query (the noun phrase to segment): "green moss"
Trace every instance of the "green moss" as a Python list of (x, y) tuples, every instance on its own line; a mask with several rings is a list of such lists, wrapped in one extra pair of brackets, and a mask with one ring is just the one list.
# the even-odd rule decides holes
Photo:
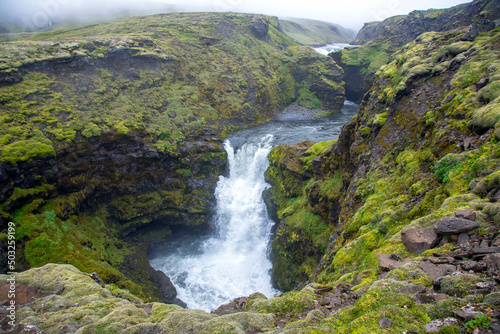
[(277, 297), (270, 299), (257, 299), (250, 306), (249, 310), (252, 311), (262, 313), (280, 313), (285, 314), (291, 317), (297, 317), (301, 314), (305, 314), (313, 308), (314, 295), (312, 294), (300, 291), (292, 291), (284, 294), (279, 297)]
[(27, 140), (18, 141), (5, 145), (2, 149), (1, 161), (6, 163), (10, 163), (12, 164), (21, 161), (26, 161), (33, 158), (38, 159), (54, 156), (57, 155), (52, 145), (51, 141), (47, 139), (43, 140), (35, 140), (31, 139)]
[(444, 277), (441, 281), (441, 292), (452, 296), (463, 297), (469, 294), (469, 293), (473, 288), (475, 284), (479, 281), (479, 277), (474, 275), (466, 274), (460, 274), (458, 275), (453, 275)]

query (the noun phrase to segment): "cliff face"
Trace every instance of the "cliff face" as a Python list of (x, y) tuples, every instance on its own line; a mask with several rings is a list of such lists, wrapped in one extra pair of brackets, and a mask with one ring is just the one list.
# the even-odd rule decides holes
[[(0, 184), (1, 244), (5, 242), (7, 222), (12, 221), (16, 226), (17, 256), (18, 270), (41, 266), (47, 263), (69, 263), (84, 271), (95, 271), (107, 282), (126, 288), (143, 298), (175, 302), (175, 290), (166, 276), (149, 267), (146, 255), (148, 245), (165, 240), (176, 226), (187, 226), (195, 232), (205, 227), (217, 177), (226, 171), (226, 156), (221, 143), (228, 131), (268, 120), (296, 99), (300, 104), (299, 91), (308, 91), (309, 98), (326, 110), (338, 111), (343, 103), (342, 71), (333, 61), (292, 42), (277, 30), (278, 22), (275, 18), (250, 15), (207, 14), (177, 14), (125, 19), (110, 23), (35, 34), (32, 38), (0, 44)], [(5, 264), (6, 258), (3, 252), (0, 261)]]
[(367, 23), (360, 31), (352, 44), (361, 46), (357, 48), (347, 48), (329, 55), (344, 69), (346, 85), (346, 98), (359, 103), (364, 95), (371, 87), (376, 71), (389, 60), (389, 56), (404, 45), (412, 41), (423, 32), (436, 31), (447, 31), (470, 25), (476, 36), (479, 31), (488, 31), (495, 27), (494, 21), (500, 19), (500, 7), (496, 1), (484, 0), (477, 0), (447, 9), (432, 9), (425, 11), (414, 11), (405, 16), (399, 16), (391, 17), (381, 22), (375, 22)]
[[(380, 289), (397, 289), (398, 284), (427, 285), (439, 275), (444, 276), (447, 272), (436, 263), (438, 269), (433, 272), (426, 265), (429, 255), (443, 256), (453, 250), (450, 256), (481, 245), (487, 247), (499, 238), (497, 194), (499, 190), (496, 176), (500, 167), (497, 126), (500, 89), (498, 85), (500, 28), (480, 35), (472, 42), (462, 40), (467, 28), (440, 33), (432, 32), (423, 34), (394, 54), (391, 61), (376, 72), (374, 85), (365, 96), (357, 116), (344, 127), (338, 141), (276, 148), (271, 152), (269, 178), (273, 184), (271, 199), (278, 208), (279, 225), (273, 249), (278, 258), (277, 263), (302, 263), (301, 267), (279, 277), (284, 287), (298, 281), (296, 273), (305, 272), (305, 261), (298, 249), (308, 250), (315, 244), (318, 252), (326, 248), (319, 266), (313, 269), (308, 281), (328, 285), (351, 284), (351, 289), (362, 297), (355, 305), (356, 311), (348, 310), (325, 321), (341, 332), (349, 327), (360, 332), (373, 332), (378, 325), (363, 321), (384, 308), (372, 299)], [(470, 210), (481, 227), (480, 232), (470, 233), (467, 245), (455, 242), (448, 235), (437, 244), (429, 243), (427, 252), (414, 252), (402, 236), (402, 231), (424, 231), (441, 219), (459, 214), (459, 210)], [(412, 311), (408, 311), (408, 322), (393, 315), (392, 330), (422, 330), (426, 323), (441, 316), (446, 303), (419, 299)], [(446, 270), (467, 272), (458, 262)], [(328, 246), (321, 246), (318, 236), (329, 237)], [(427, 317), (422, 314), (421, 304), (430, 304)], [(478, 272), (469, 279), (476, 280), (483, 275), (480, 268)], [(455, 295), (463, 297), (475, 293), (469, 291)], [(475, 303), (490, 303), (479, 297)], [(433, 292), (446, 290), (435, 285)], [(372, 305), (365, 310), (361, 310), (363, 303)], [(315, 232), (309, 225), (323, 228)], [(462, 307), (462, 301), (456, 301), (458, 308)], [(394, 263), (387, 265), (391, 258), (396, 259)]]

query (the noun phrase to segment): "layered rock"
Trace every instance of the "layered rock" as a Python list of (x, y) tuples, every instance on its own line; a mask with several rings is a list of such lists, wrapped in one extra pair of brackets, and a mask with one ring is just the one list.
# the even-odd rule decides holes
[[(423, 32), (438, 31), (447, 31), (466, 26), (470, 26), (467, 36), (476, 36), (481, 31), (488, 31), (494, 28), (494, 21), (500, 19), (500, 7), (496, 1), (486, 0), (476, 0), (470, 3), (460, 5), (447, 9), (430, 9), (426, 11), (416, 10), (405, 16), (397, 16), (391, 17), (381, 22), (367, 22), (359, 32), (353, 44), (362, 46), (355, 48), (349, 48), (329, 54), (342, 67), (345, 73), (346, 91), (346, 98), (351, 101), (360, 102), (365, 94), (372, 86), (376, 71), (389, 60), (389, 56), (395, 52), (404, 45), (414, 40)], [(471, 38), (464, 35), (463, 39)]]
[(0, 206), (2, 264), (6, 264), (5, 249), (7, 221), (15, 222), (18, 248), (17, 271), (50, 263), (69, 263), (86, 272), (97, 272), (106, 283), (114, 283), (146, 299), (176, 302), (169, 278), (151, 268), (146, 257), (149, 245), (167, 240), (172, 231), (182, 225), (197, 233), (207, 227), (207, 219), (217, 177), (226, 172), (226, 155), (221, 143), (228, 132), (239, 127), (253, 125), (270, 119), (300, 96), (299, 91), (306, 89), (319, 105), (331, 112), (340, 110), (343, 102), (342, 71), (332, 60), (321, 56), (312, 49), (296, 45), (280, 32), (278, 19), (259, 15), (198, 13), (162, 15), (125, 19), (104, 24), (39, 34), (31, 40), (20, 40), (0, 44), (0, 106), (2, 113), (0, 124)]

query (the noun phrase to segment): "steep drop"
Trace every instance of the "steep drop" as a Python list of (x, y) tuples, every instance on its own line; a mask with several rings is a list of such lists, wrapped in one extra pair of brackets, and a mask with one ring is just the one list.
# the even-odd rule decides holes
[(268, 244), (273, 222), (268, 217), (265, 205), (262, 199), (262, 192), (269, 186), (264, 179), (264, 172), (268, 166), (267, 157), (271, 149), (272, 135), (266, 135), (256, 143), (246, 143), (236, 151), (229, 140), (225, 142), (230, 169), (229, 177), (220, 176), (216, 191), (217, 206), (214, 221), (214, 234), (203, 240), (189, 240), (189, 238), (169, 244), (163, 256), (157, 257), (150, 261), (154, 267), (165, 272), (177, 286), (178, 297), (186, 303), (189, 308), (198, 308), (209, 311), (237, 296), (243, 296), (259, 291), (270, 297), (276, 295), (278, 291), (272, 288), (269, 273), (272, 265), (268, 257)]

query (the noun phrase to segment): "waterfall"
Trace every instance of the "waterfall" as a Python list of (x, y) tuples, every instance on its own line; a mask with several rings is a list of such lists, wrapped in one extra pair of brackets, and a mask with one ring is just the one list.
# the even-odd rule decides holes
[(244, 143), (236, 152), (229, 140), (226, 140), (224, 145), (228, 155), (229, 177), (220, 176), (215, 193), (217, 205), (214, 220), (215, 233), (204, 241), (184, 242), (173, 252), (150, 260), (154, 268), (162, 270), (174, 283), (177, 289), (178, 297), (186, 303), (188, 307), (210, 311), (235, 298), (257, 292), (263, 293), (270, 298), (279, 292), (272, 287), (270, 280), (270, 272), (272, 265), (268, 257), (268, 247), (273, 223), (268, 216), (262, 193), (269, 186), (264, 179), (264, 173), (268, 166), (267, 157), (272, 147), (273, 135), (266, 135), (255, 143)]

